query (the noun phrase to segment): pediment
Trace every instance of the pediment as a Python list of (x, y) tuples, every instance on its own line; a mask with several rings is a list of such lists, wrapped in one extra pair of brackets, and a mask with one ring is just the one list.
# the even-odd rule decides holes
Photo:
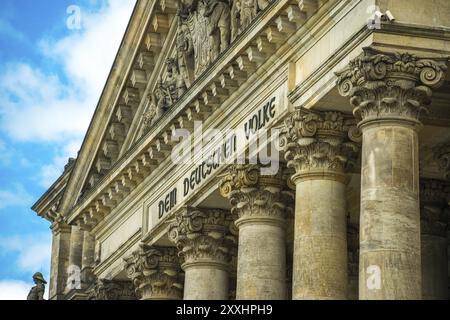
[(63, 198), (61, 211), (65, 213), (94, 189), (98, 182), (102, 180), (116, 162), (117, 163), (129, 147), (131, 139), (129, 137), (133, 135), (136, 119), (142, 117), (142, 110), (146, 100), (146, 91), (153, 78), (160, 77), (160, 61), (166, 49), (170, 31), (175, 20), (177, 4), (177, 0), (160, 0), (156, 1), (138, 0), (134, 10), (109, 76), (80, 151), (75, 168)]
[[(164, 133), (149, 152), (138, 159), (124, 172), (128, 155), (133, 153), (140, 141), (156, 130), (160, 119), (180, 107), (180, 103), (191, 99), (191, 92), (202, 90), (202, 94), (190, 103), (185, 113), (177, 116), (174, 127), (190, 126), (195, 119), (205, 117), (262, 64), (266, 61), (269, 53), (286, 41), (286, 34), (291, 34), (311, 16), (319, 7), (317, 0), (305, 1), (285, 1), (281, 4), (275, 1), (255, 1), (254, 7), (241, 6), (238, 15), (235, 1), (222, 0), (171, 0), (150, 1), (138, 0), (137, 4), (97, 110), (87, 134), (63, 201), (62, 212), (66, 213), (77, 204), (90, 197), (99, 185), (109, 184), (108, 189), (100, 192), (100, 200), (94, 204), (95, 211), (101, 213), (108, 208), (113, 208), (117, 202), (116, 195), (133, 188), (147, 173), (139, 171), (155, 165), (147, 159), (163, 159), (171, 148)], [(218, 60), (228, 60), (227, 56), (238, 55), (237, 59), (224, 64), (223, 74), (205, 87), (198, 87), (208, 76), (210, 69), (215, 68)], [(254, 20), (258, 20), (260, 25), (269, 24), (263, 36), (256, 34)], [(110, 180), (113, 167), (120, 171), (121, 180)], [(271, 14), (276, 17), (269, 21), (263, 16), (271, 10), (264, 10), (268, 5), (275, 10)], [(246, 45), (250, 40), (257, 44)], [(242, 48), (236, 52), (236, 47)]]

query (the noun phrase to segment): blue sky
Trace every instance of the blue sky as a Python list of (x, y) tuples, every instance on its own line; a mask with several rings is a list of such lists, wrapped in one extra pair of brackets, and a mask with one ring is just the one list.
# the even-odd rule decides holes
[[(0, 300), (25, 298), (32, 284), (31, 277), (34, 272), (41, 271), (48, 280), (49, 276), (51, 241), (49, 223), (37, 216), (30, 208), (62, 172), (68, 158), (76, 156), (100, 95), (136, 0), (42, 0), (38, 1), (22, 0), (0, 0)], [(76, 15), (78, 8), (81, 15)]]

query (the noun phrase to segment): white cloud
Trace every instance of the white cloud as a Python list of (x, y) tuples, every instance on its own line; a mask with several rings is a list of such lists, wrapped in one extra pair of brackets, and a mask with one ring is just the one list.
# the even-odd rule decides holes
[[(32, 282), (27, 282), (19, 280), (2, 280), (0, 283), (0, 301), (9, 300), (9, 301), (20, 300), (26, 300), (27, 297), (30, 290), (34, 285)], [(43, 298), (48, 299), (48, 294), (49, 292), (47, 284), (45, 293)]]
[(61, 150), (56, 155), (52, 162), (43, 167), (39, 173), (41, 185), (49, 186), (62, 171), (68, 157), (75, 157), (94, 111), (133, 9), (135, 0), (106, 0), (104, 5), (97, 13), (82, 9), (82, 17), (83, 30), (74, 31), (62, 38), (55, 39), (48, 35), (39, 42), (45, 60), (50, 60), (64, 72), (62, 76), (37, 66), (11, 60), (0, 76), (0, 129), (8, 134), (13, 140), (39, 143), (50, 142)]
[(76, 139), (65, 142), (66, 143), (62, 148), (58, 150), (56, 155), (51, 163), (43, 166), (40, 170), (39, 176), (37, 178), (40, 185), (46, 188), (50, 187), (57, 178), (63, 173), (65, 165), (66, 165), (69, 157), (76, 158), (79, 148), (81, 144), (81, 140)]
[(33, 199), (32, 195), (31, 195), (24, 189), (22, 185), (18, 184), (15, 184), (12, 190), (0, 190), (0, 209), (2, 209), (10, 207), (27, 205), (32, 203)]
[(51, 232), (42, 233), (33, 235), (19, 235), (8, 237), (0, 237), (0, 248), (2, 253), (13, 253), (17, 256), (14, 262), (20, 272), (29, 273), (31, 275), (38, 271), (42, 272), (44, 276), (49, 274), (51, 251)]
[(53, 57), (62, 63), (68, 76), (82, 88), (84, 92), (97, 97), (103, 88), (106, 78), (118, 49), (130, 17), (135, 0), (109, 0), (105, 6), (97, 12), (93, 13), (86, 12), (81, 7), (81, 16), (84, 32), (80, 33), (75, 33), (65, 38), (55, 41), (46, 39), (41, 42), (42, 47), (49, 57)]
[(27, 283), (23, 281), (13, 280), (7, 280), (3, 281), (0, 281), (0, 300), (26, 300), (29, 291), (33, 285), (32, 283)]

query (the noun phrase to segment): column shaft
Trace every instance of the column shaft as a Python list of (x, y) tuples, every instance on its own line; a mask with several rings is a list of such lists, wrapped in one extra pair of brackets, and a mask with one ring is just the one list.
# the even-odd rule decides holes
[(362, 170), (360, 239), (360, 268), (359, 291), (360, 299), (421, 299), (420, 219), (419, 204), (418, 134), (412, 126), (393, 125), (378, 123), (376, 125), (363, 127)]
[(289, 204), (293, 195), (285, 190), (286, 182), (281, 171), (271, 176), (261, 174), (261, 167), (257, 165), (232, 165), (227, 173), (223, 175), (220, 184), (220, 191), (223, 196), (229, 199), (232, 206), (232, 214), (238, 217), (235, 224), (238, 229), (239, 237), (237, 269), (237, 277), (236, 300), (282, 300), (287, 298), (286, 279), (286, 218)]
[(69, 268), (70, 266), (74, 266), (78, 267), (81, 271), (82, 263), (83, 242), (84, 236), (84, 231), (82, 231), (80, 227), (76, 226), (72, 226), (70, 241)]
[(265, 222), (257, 221), (245, 220), (240, 223), (238, 222), (239, 227), (238, 264), (237, 271), (237, 300), (247, 300), (258, 299), (265, 300), (286, 299), (286, 243), (285, 236), (284, 221), (267, 221)]
[(65, 291), (67, 278), (67, 274), (69, 263), (70, 242), (71, 232), (71, 227), (62, 222), (55, 222), (52, 227), (53, 236), (52, 241), (51, 270), (49, 292), (49, 300), (58, 300), (62, 299)]
[(360, 299), (422, 299), (421, 287), (421, 255), (419, 189), (418, 131), (421, 126), (420, 116), (431, 104), (432, 90), (441, 86), (445, 79), (448, 57), (419, 57), (407, 52), (384, 52), (368, 46), (362, 54), (350, 62), (347, 68), (338, 73), (338, 88), (341, 95), (349, 97), (363, 135), (362, 163), (360, 237), (360, 262), (359, 291)]
[(295, 174), (290, 178), (296, 186), (295, 224), (294, 239), (293, 270), (293, 299), (322, 300), (340, 300), (348, 298), (348, 275), (346, 185), (348, 180), (344, 171), (355, 161), (359, 148), (360, 136), (353, 118), (338, 112), (323, 112), (310, 110), (303, 108), (297, 108), (285, 122), (285, 129), (282, 136), (282, 144), (289, 167), (295, 169)]
[(226, 266), (219, 265), (215, 266), (209, 263), (203, 266), (200, 263), (189, 266), (184, 266), (185, 275), (184, 292), (184, 300), (228, 300), (229, 294), (229, 274)]
[(297, 183), (295, 218), (294, 267), (293, 299), (346, 299), (348, 282), (347, 268), (347, 249), (346, 216), (345, 185), (341, 181), (331, 180), (307, 180)]
[(185, 300), (229, 300), (229, 277), (231, 257), (231, 247), (234, 243), (235, 239), (230, 233), (230, 228), (232, 221), (230, 213), (224, 210), (212, 209), (197, 209), (187, 207), (177, 213), (176, 218), (178, 220), (171, 225), (169, 234), (170, 238), (177, 246), (181, 255), (185, 261), (182, 265), (182, 268), (185, 272), (184, 295)]

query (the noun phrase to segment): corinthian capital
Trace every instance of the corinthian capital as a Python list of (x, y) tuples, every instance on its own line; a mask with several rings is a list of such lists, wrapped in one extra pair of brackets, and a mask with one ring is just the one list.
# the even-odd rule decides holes
[(197, 209), (187, 207), (180, 211), (176, 215), (176, 222), (172, 223), (169, 232), (169, 237), (178, 247), (180, 256), (185, 260), (185, 265), (193, 263), (208, 263), (210, 262), (226, 264), (230, 262), (232, 250), (232, 246), (236, 243), (236, 239), (232, 232), (233, 219), (228, 211), (216, 209)]
[(285, 157), (288, 162), (288, 167), (295, 169), (296, 173), (292, 179), (305, 178), (313, 175), (336, 174), (342, 176), (346, 167), (353, 164), (359, 150), (359, 144), (361, 140), (361, 136), (360, 132), (357, 128), (353, 117), (344, 115), (338, 112), (323, 112), (313, 111), (302, 108), (297, 108), (285, 122), (283, 133), (281, 135), (281, 146), (285, 152)]
[(337, 73), (339, 93), (343, 96), (350, 97), (350, 101), (354, 108), (354, 114), (364, 123), (372, 120), (387, 119), (405, 120), (418, 123), (421, 111), (426, 110), (431, 101), (432, 89), (440, 86), (444, 82), (448, 58), (420, 58), (410, 53), (386, 53), (368, 47), (364, 49), (364, 54), (351, 61), (346, 69)]
[(132, 280), (137, 293), (145, 300), (161, 299), (176, 300), (182, 298), (182, 292), (183, 284), (180, 265), (177, 250), (171, 247), (154, 247), (141, 244), (140, 248), (129, 257), (125, 259), (125, 265), (128, 277)]
[(221, 176), (221, 180), (219, 184), (219, 188), (222, 196), (228, 198), (232, 206), (232, 214), (237, 215), (240, 219), (245, 218), (271, 218), (284, 219), (289, 210), (288, 204), (292, 200), (293, 196), (292, 192), (287, 191), (286, 180), (281, 169), (277, 175), (269, 176), (261, 174), (260, 166), (256, 165), (233, 165), (229, 167), (227, 172)]

